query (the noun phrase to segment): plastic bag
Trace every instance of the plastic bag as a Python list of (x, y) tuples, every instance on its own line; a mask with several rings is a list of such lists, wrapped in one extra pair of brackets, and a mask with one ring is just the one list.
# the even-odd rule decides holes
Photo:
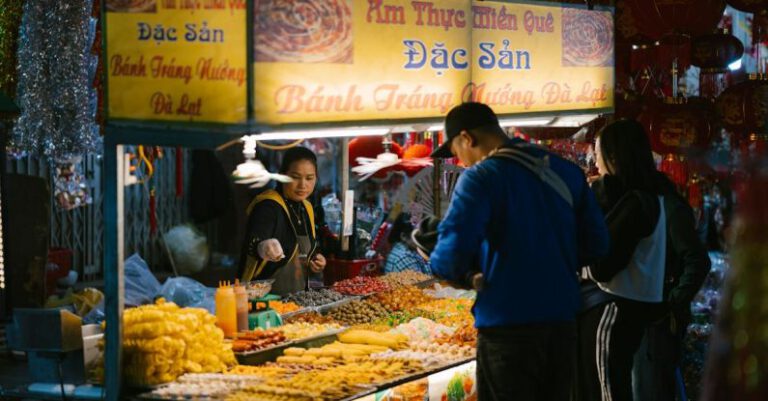
[(137, 253), (125, 260), (124, 267), (124, 304), (127, 306), (137, 306), (153, 302), (154, 299), (161, 287), (160, 283), (149, 269), (147, 264)]
[(195, 273), (200, 271), (207, 266), (209, 258), (209, 249), (206, 237), (189, 225), (182, 225), (171, 228), (163, 237), (164, 241), (170, 254), (172, 261), (177, 273), (181, 275)]
[(182, 307), (196, 307), (208, 310), (211, 314), (215, 314), (215, 289), (206, 287), (200, 283), (192, 279), (184, 277), (169, 278), (161, 288), (158, 295), (166, 299), (166, 301), (173, 302)]

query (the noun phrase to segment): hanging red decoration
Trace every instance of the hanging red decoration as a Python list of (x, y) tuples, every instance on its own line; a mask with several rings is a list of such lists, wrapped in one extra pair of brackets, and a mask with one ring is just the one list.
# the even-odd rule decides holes
[[(413, 159), (425, 158), (429, 157), (432, 151), (431, 148), (423, 144), (414, 144), (404, 149), (403, 158), (404, 160)], [(409, 177), (414, 175), (426, 166), (418, 165), (413, 165), (411, 166), (402, 166), (401, 168)]]
[(740, 40), (733, 35), (722, 32), (695, 37), (692, 41), (692, 51), (691, 60), (693, 65), (700, 67), (702, 73), (723, 73), (728, 71), (728, 66), (741, 58), (744, 52), (744, 47)]
[(768, 134), (768, 81), (767, 77), (753, 77), (754, 79), (739, 83), (728, 88), (717, 98), (715, 105), (718, 116), (725, 128), (747, 135), (753, 133), (761, 135)]
[(657, 40), (669, 34), (681, 34), (695, 36), (711, 33), (716, 27), (722, 16), (726, 5), (724, 0), (625, 0), (640, 33), (652, 39)]
[(681, 190), (685, 188), (688, 182), (688, 168), (686, 163), (678, 156), (669, 153), (662, 161), (659, 167), (659, 170), (666, 174), (673, 183)]
[[(349, 142), (349, 157), (350, 167), (354, 167), (360, 165), (357, 161), (357, 157), (376, 158), (378, 154), (385, 152), (382, 142), (384, 137), (378, 136), (362, 136), (354, 139)], [(402, 159), (403, 153), (403, 149), (398, 143), (392, 143), (390, 151)], [(390, 167), (379, 171), (372, 177), (376, 178), (385, 178), (394, 169)]]
[(652, 149), (656, 152), (664, 155), (671, 154), (684, 154), (692, 148), (703, 148), (708, 145), (713, 133), (713, 124), (710, 118), (711, 114), (711, 105), (709, 101), (693, 98), (684, 103), (666, 102), (652, 105), (637, 118), (645, 127), (650, 137)]

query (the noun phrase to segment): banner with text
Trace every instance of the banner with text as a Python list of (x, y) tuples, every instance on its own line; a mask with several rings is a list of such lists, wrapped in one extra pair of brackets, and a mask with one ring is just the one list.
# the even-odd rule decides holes
[(419, 1), (407, 0), (254, 0), (254, 115), (258, 122), (268, 124), (387, 120), (442, 117), (452, 106), (470, 100), (488, 103), (500, 114), (525, 113), (548, 111), (602, 109), (612, 107), (614, 78), (613, 16), (610, 12), (540, 5), (462, 0)]
[(110, 118), (228, 123), (244, 123), (247, 119), (247, 72), (246, 0), (106, 0), (108, 108)]

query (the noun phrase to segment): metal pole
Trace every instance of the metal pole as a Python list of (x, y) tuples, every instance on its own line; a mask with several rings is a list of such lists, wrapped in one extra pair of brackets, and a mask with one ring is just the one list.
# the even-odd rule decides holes
[[(433, 188), (432, 188), (434, 200), (433, 211), (434, 216), (439, 219), (443, 218), (442, 217), (441, 202), (441, 192), (440, 188), (442, 159), (436, 158), (433, 161)], [(439, 132), (435, 132), (432, 143), (433, 145), (433, 151), (438, 149), (439, 145)]]
[(342, 252), (345, 252), (349, 250), (349, 237), (344, 234), (344, 229), (343, 224), (344, 220), (345, 207), (347, 200), (347, 192), (349, 189), (349, 171), (350, 167), (349, 158), (349, 139), (345, 137), (342, 140), (341, 150), (342, 154), (342, 186), (341, 190), (342, 202), (342, 226), (340, 231), (341, 247)]
[(105, 375), (105, 400), (110, 401), (119, 401), (121, 392), (122, 368), (122, 320), (124, 297), (124, 197), (124, 146), (115, 142), (108, 134), (104, 140), (105, 186), (104, 209), (105, 240), (104, 255), (104, 276), (106, 297), (105, 304), (106, 326), (106, 343), (104, 363)]

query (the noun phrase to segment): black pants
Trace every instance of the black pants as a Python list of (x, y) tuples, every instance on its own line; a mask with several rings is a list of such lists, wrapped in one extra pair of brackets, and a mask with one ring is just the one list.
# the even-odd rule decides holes
[(549, 325), (525, 326), (509, 328), (480, 329), (478, 338), (477, 361), (478, 391), (479, 401), (570, 401), (575, 376), (576, 336), (576, 323), (564, 323)]
[(633, 384), (635, 401), (675, 401), (677, 392), (675, 376), (677, 366), (679, 368), (685, 327), (682, 327), (676, 334), (672, 330), (669, 316), (661, 321), (649, 325), (647, 329), (639, 350), (635, 355), (633, 373)]
[(639, 347), (647, 326), (658, 318), (663, 308), (660, 304), (652, 304), (623, 300), (617, 300), (593, 308), (581, 314), (579, 320), (579, 371), (578, 400), (583, 401), (633, 401), (632, 382), (632, 371), (634, 356)]

